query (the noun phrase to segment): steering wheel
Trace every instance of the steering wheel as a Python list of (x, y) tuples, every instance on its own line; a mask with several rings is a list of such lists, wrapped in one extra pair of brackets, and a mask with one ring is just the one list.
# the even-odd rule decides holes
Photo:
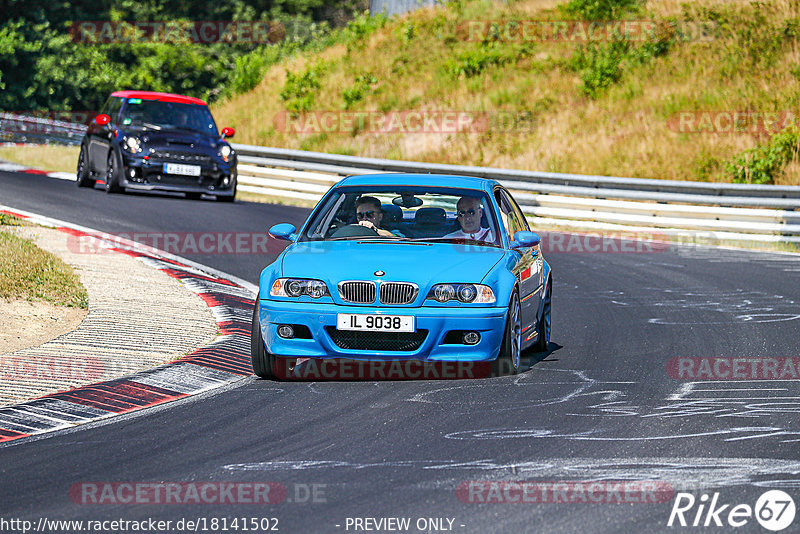
[(375, 229), (369, 228), (359, 224), (350, 224), (336, 230), (331, 237), (333, 238), (350, 237), (374, 237), (379, 235)]

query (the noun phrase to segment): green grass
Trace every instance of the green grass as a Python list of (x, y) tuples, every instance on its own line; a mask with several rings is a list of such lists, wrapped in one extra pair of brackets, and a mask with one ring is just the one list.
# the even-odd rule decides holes
[(9, 300), (22, 299), (32, 301), (46, 301), (56, 305), (88, 309), (88, 295), (72, 268), (54, 255), (39, 248), (33, 243), (14, 234), (7, 226), (20, 226), (21, 220), (0, 213), (0, 297)]
[[(237, 127), (237, 141), (252, 144), (330, 152), (346, 147), (361, 156), (574, 173), (730, 182), (741, 179), (727, 163), (752, 154), (752, 150), (773, 145), (769, 135), (751, 134), (681, 133), (671, 128), (670, 118), (683, 111), (726, 111), (780, 112), (797, 110), (800, 100), (800, 4), (783, 0), (748, 2), (649, 0), (566, 0), (550, 3), (539, 0), (498, 1), (458, 0), (435, 9), (421, 9), (399, 18), (356, 19), (347, 30), (324, 37), (316, 50), (306, 49), (302, 55), (285, 56), (267, 69), (255, 89), (212, 107), (218, 122)], [(269, 128), (281, 112), (352, 111), (455, 111), (504, 112), (534, 117), (518, 132), (492, 130), (476, 134), (430, 133), (379, 135), (366, 131), (296, 133)], [(658, 21), (651, 34), (640, 40), (610, 40), (598, 43), (563, 40), (525, 40), (505, 38), (502, 25), (471, 35), (469, 21), (571, 21), (610, 18)], [(778, 158), (766, 183), (800, 184), (800, 173), (793, 172), (793, 159)]]

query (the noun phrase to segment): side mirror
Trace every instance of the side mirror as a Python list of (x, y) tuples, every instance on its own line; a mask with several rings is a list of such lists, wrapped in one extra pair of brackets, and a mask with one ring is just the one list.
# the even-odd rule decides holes
[(105, 114), (101, 114), (95, 117), (95, 123), (101, 126), (107, 125), (110, 122), (111, 118), (109, 115)]
[(289, 241), (293, 241), (296, 236), (295, 234), (296, 230), (295, 226), (289, 223), (280, 223), (271, 227), (268, 232), (270, 236), (276, 239)]
[(524, 248), (528, 248), (536, 246), (540, 244), (541, 240), (540, 236), (534, 232), (524, 231), (519, 231), (514, 234), (514, 239), (510, 245), (512, 249)]
[(232, 138), (235, 134), (235, 129), (230, 127), (226, 127), (222, 129), (222, 137), (225, 138)]

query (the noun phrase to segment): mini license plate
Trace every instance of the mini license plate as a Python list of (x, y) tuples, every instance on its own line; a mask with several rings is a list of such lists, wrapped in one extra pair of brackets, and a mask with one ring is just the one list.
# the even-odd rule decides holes
[(165, 163), (164, 165), (163, 172), (166, 174), (175, 174), (193, 176), (200, 176), (201, 172), (201, 166), (170, 163)]
[(414, 316), (373, 315), (363, 314), (337, 314), (337, 330), (365, 331), (404, 332), (415, 332), (415, 327)]

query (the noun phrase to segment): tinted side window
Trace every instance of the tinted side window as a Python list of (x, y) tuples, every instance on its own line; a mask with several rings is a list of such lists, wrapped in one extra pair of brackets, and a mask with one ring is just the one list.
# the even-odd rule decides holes
[(521, 224), (520, 230), (531, 231), (527, 220), (524, 214), (518, 204), (512, 196), (506, 191), (502, 191), (503, 195), (507, 200), (516, 216), (516, 218)]
[(111, 117), (111, 123), (117, 123), (119, 118), (119, 113), (122, 107), (123, 99), (119, 98), (111, 98), (110, 106), (106, 113)]
[(510, 240), (513, 240), (513, 237), (516, 232), (529, 229), (523, 215), (512, 199), (505, 191), (499, 189), (494, 193), (500, 207), (501, 216)]
[(98, 114), (108, 114), (108, 112), (111, 106), (113, 98), (109, 97), (104, 104), (100, 110)]

